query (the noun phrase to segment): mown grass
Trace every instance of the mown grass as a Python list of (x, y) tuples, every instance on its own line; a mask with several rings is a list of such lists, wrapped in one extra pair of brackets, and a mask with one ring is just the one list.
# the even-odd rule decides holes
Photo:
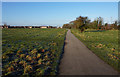
[(33, 28), (35, 29), (3, 29), (2, 32), (2, 72), (3, 74), (1, 75), (6, 76), (17, 75), (21, 76), (25, 75), (30, 76), (49, 75), (57, 75), (58, 73), (58, 67), (63, 50), (64, 42), (66, 34), (66, 30), (64, 29), (37, 29)]
[(120, 63), (120, 52), (118, 52), (119, 48), (118, 47), (118, 30), (105, 30), (107, 31), (103, 30), (102, 31), (100, 30), (88, 29), (84, 32), (82, 34), (79, 30), (75, 29), (71, 29), (71, 32), (79, 39), (91, 50), (98, 56), (103, 60), (112, 66), (116, 69), (120, 71), (120, 67), (119, 69)]

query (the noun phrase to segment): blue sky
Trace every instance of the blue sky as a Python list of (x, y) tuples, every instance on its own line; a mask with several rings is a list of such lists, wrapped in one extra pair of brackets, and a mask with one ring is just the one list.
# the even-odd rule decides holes
[(120, 0), (2, 0), (2, 2), (118, 2)]
[(90, 18), (88, 19), (94, 20), (95, 18), (100, 16), (104, 18), (104, 21), (110, 23), (110, 22), (118, 19), (118, 3), (116, 2), (3, 2), (2, 5), (2, 20), (3, 24), (4, 22), (11, 25), (55, 25), (62, 26), (64, 24), (76, 19), (76, 17), (81, 16), (87, 16)]

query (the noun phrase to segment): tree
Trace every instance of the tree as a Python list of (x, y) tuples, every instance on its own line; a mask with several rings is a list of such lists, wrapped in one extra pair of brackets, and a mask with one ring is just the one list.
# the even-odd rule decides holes
[(65, 24), (64, 23), (63, 28), (67, 28), (71, 29), (70, 25), (69, 24)]
[(89, 27), (90, 21), (88, 18), (89, 17), (84, 17), (80, 16), (75, 19), (77, 20), (72, 21), (67, 24), (65, 24), (64, 23), (63, 28), (67, 28), (72, 29), (70, 28), (80, 29), (81, 31), (82, 32)]
[(101, 27), (103, 23), (103, 18), (102, 17), (98, 17), (96, 21), (97, 21), (98, 26), (97, 29), (101, 29)]
[(80, 29), (82, 33), (86, 28), (87, 28), (89, 23), (90, 23), (90, 19), (89, 21), (88, 17), (84, 17), (80, 16), (76, 18), (77, 19), (71, 22), (72, 23), (72, 27), (77, 28), (75, 29)]
[(108, 24), (109, 23), (105, 23), (105, 28)]
[(74, 21), (71, 21), (69, 24), (71, 28), (76, 28), (74, 25)]
[(97, 29), (97, 26), (98, 24), (96, 20), (92, 21), (94, 22), (91, 22), (88, 24), (88, 28), (93, 29)]
[(108, 23), (105, 23), (105, 28), (107, 31), (108, 27)]
[(118, 25), (117, 27), (118, 22), (116, 20), (113, 24), (113, 28), (116, 29), (118, 29)]

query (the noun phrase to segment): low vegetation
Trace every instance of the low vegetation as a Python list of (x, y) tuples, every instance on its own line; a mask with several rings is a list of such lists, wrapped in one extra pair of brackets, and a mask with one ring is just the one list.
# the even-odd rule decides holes
[(16, 29), (12, 28), (14, 29), (3, 29), (2, 32), (2, 52), (2, 74), (3, 76), (20, 75), (20, 76), (24, 75), (29, 76), (46, 75), (57, 75), (58, 71), (58, 67), (60, 60), (60, 58), (63, 52), (64, 40), (65, 40), (66, 30), (64, 29)]
[(81, 30), (75, 29), (71, 29), (71, 32), (79, 39), (91, 50), (98, 56), (103, 60), (105, 61), (116, 69), (120, 71), (120, 68), (118, 68), (120, 64), (119, 65), (120, 61), (120, 52), (117, 51), (120, 49), (119, 47), (118, 49), (118, 30), (101, 30), (89, 29), (85, 30), (82, 34), (80, 31)]

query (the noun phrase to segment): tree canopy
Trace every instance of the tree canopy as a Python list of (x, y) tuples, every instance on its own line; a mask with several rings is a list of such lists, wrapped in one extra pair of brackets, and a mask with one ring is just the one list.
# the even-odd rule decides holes
[[(68, 23), (63, 25), (63, 28), (67, 28), (72, 29), (70, 28), (80, 29), (82, 33), (85, 29), (89, 28), (92, 29), (108, 29), (109, 26), (108, 25), (110, 24), (106, 23), (104, 25), (103, 18), (101, 17), (97, 17), (94, 21), (90, 22), (92, 21), (87, 17), (80, 16), (78, 17), (73, 21), (71, 21)], [(116, 20), (112, 25), (111, 23), (112, 27), (111, 25), (112, 29), (115, 28), (113, 29), (118, 29), (118, 24), (117, 26), (118, 22)], [(108, 28), (105, 28), (106, 27)]]

